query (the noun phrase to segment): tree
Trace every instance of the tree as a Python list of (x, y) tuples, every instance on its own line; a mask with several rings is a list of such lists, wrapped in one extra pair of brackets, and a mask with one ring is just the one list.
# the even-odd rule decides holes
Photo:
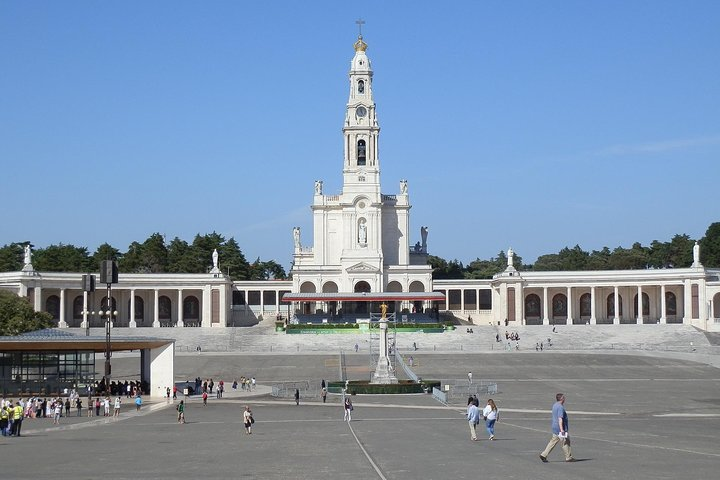
[(434, 279), (460, 279), (464, 278), (462, 263), (457, 260), (453, 260), (449, 262), (439, 257), (430, 255), (428, 258), (429, 263), (433, 269), (432, 275)]
[(26, 298), (20, 297), (9, 291), (0, 290), (0, 335), (12, 336), (27, 332), (52, 327), (52, 317), (49, 313), (43, 312), (35, 312), (33, 308)]
[(647, 250), (641, 244), (636, 242), (633, 245), (631, 249), (625, 249), (621, 247), (617, 247), (612, 253), (610, 259), (610, 264), (612, 268), (617, 270), (638, 269), (645, 269), (648, 265), (649, 256)]
[(187, 242), (176, 237), (168, 244), (168, 264), (167, 271), (170, 273), (186, 273), (191, 271), (194, 265), (194, 261), (191, 257), (190, 251), (190, 247)]
[(720, 268), (720, 222), (715, 222), (710, 225), (707, 230), (704, 237), (700, 241), (700, 259), (705, 267), (714, 268)]
[(107, 260), (114, 260), (119, 262), (119, 264), (123, 261), (123, 256), (119, 250), (113, 247), (107, 243), (104, 243), (98, 247), (94, 253), (91, 258), (91, 265), (88, 271), (92, 272), (99, 271), (100, 266), (102, 261)]
[(51, 245), (44, 249), (39, 249), (34, 252), (33, 259), (33, 265), (35, 270), (53, 272), (85, 272), (90, 269), (91, 261), (86, 247), (77, 247), (70, 245), (58, 244), (60, 245)]
[(27, 242), (23, 243), (11, 243), (13, 244), (3, 246), (0, 250), (0, 272), (20, 271), (23, 266), (23, 262), (24, 246)]
[(607, 270), (611, 269), (610, 262), (611, 253), (608, 247), (605, 247), (599, 251), (593, 250), (589, 256), (586, 264), (587, 270)]
[(250, 272), (250, 266), (235, 239), (232, 237), (218, 248), (219, 258), (219, 265), (222, 271), (229, 272), (231, 280), (243, 280), (252, 279)]

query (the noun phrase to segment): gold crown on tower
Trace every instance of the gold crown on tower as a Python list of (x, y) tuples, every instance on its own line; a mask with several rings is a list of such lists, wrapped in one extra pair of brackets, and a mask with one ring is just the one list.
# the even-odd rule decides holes
[(367, 44), (362, 40), (362, 35), (360, 35), (354, 45), (354, 48), (356, 52), (361, 51), (365, 52), (367, 48)]

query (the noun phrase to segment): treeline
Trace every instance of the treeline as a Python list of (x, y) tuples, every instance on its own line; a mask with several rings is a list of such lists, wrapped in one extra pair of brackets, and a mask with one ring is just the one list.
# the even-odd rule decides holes
[[(514, 268), (523, 271), (564, 271), (609, 270), (683, 268), (690, 267), (693, 261), (693, 248), (695, 240), (686, 235), (677, 234), (668, 242), (653, 241), (647, 248), (639, 243), (635, 243), (629, 248), (618, 247), (611, 251), (608, 247), (590, 252), (584, 251), (578, 244), (571, 248), (565, 247), (557, 253), (541, 255), (534, 264), (523, 264), (521, 257), (516, 253), (514, 257)], [(430, 256), (430, 263), (433, 268), (433, 279), (487, 279), (507, 268), (507, 254), (501, 250), (497, 256), (488, 260), (476, 259), (465, 266), (457, 260), (447, 261), (438, 257)], [(700, 260), (705, 267), (720, 268), (720, 221), (709, 226), (704, 237), (698, 240), (700, 247)]]
[[(287, 278), (284, 268), (273, 260), (263, 262), (259, 258), (251, 264), (246, 259), (234, 238), (226, 239), (221, 235), (214, 232), (206, 235), (197, 234), (191, 244), (176, 237), (167, 244), (161, 233), (154, 233), (142, 243), (132, 242), (124, 253), (107, 243), (99, 246), (95, 252), (90, 254), (87, 248), (61, 244), (32, 250), (32, 264), (36, 271), (57, 272), (99, 272), (100, 261), (108, 259), (117, 260), (120, 273), (207, 273), (212, 266), (212, 252), (217, 248), (219, 257), (219, 267), (224, 274), (229, 274), (232, 280), (250, 280), (283, 279)], [(22, 269), (24, 253), (23, 249), (27, 242), (4, 245), (0, 250), (0, 271), (18, 271)]]

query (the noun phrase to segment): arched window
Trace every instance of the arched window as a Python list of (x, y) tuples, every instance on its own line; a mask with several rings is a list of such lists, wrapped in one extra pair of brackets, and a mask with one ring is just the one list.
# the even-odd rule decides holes
[(357, 293), (368, 293), (372, 290), (368, 282), (364, 281), (360, 281), (358, 282), (357, 282), (354, 288), (354, 292)]
[(397, 281), (392, 281), (390, 282), (389, 282), (386, 288), (387, 293), (388, 292), (402, 292), (402, 285)]
[[(608, 318), (614, 318), (615, 316), (614, 298), (614, 293), (607, 296), (607, 312)], [(618, 317), (622, 317), (623, 308), (622, 307), (622, 297), (620, 296), (618, 301), (619, 307), (619, 312)]]
[[(101, 301), (101, 310), (103, 310), (107, 311), (108, 309), (108, 299), (107, 297), (103, 297)], [(117, 302), (116, 300), (113, 296), (111, 299), (110, 305), (111, 304), (110, 310), (115, 311), (117, 310)]]
[(159, 299), (158, 311), (160, 320), (171, 320), (171, 312), (172, 308), (171, 307), (172, 303), (169, 297), (165, 296), (160, 296)]
[(539, 296), (535, 294), (528, 294), (525, 299), (525, 317), (540, 317), (541, 313), (541, 309), (540, 308), (541, 304)]
[(366, 144), (365, 140), (360, 139), (362, 140), (358, 140), (357, 145), (357, 164), (358, 166), (362, 166), (366, 165)]
[(359, 94), (363, 94), (365, 89), (365, 87), (364, 80), (358, 80), (357, 85), (357, 90)]
[(553, 298), (552, 302), (552, 306), (553, 318), (562, 317), (567, 317), (567, 299), (566, 295), (562, 294), (556, 294)]
[(677, 315), (677, 303), (676, 296), (673, 292), (668, 291), (667, 290), (665, 294), (666, 298), (666, 316), (673, 316)]
[(301, 284), (300, 288), (300, 292), (303, 293), (315, 293), (316, 289), (314, 283), (310, 282), (305, 282)]
[(84, 303), (84, 301), (83, 296), (77, 296), (73, 301), (73, 319), (77, 320), (81, 320), (82, 318), (82, 314)]
[(183, 318), (189, 320), (199, 320), (199, 301), (197, 297), (193, 296), (187, 296), (183, 301)]
[(46, 299), (45, 308), (46, 312), (52, 315), (53, 320), (59, 320), (60, 314), (60, 298), (56, 295), (51, 295)]
[(591, 293), (586, 293), (580, 296), (580, 317), (591, 317), (592, 304)]
[[(720, 317), (720, 293), (717, 293), (713, 298), (713, 318), (715, 319), (719, 319)], [(668, 292), (666, 293), (670, 293), (672, 292)]]
[[(647, 317), (650, 315), (649, 310), (650, 310), (649, 305), (650, 304), (649, 297), (647, 293), (643, 292), (642, 295), (642, 313), (643, 317)], [(638, 311), (638, 298), (637, 293), (634, 297), (634, 314), (635, 318), (639, 318)]]
[[(135, 313), (134, 317), (135, 321), (140, 321), (141, 323), (144, 319), (144, 301), (142, 297), (135, 295)], [(128, 300), (127, 306), (128, 318), (130, 320), (130, 315), (131, 309), (130, 304), (130, 300)]]

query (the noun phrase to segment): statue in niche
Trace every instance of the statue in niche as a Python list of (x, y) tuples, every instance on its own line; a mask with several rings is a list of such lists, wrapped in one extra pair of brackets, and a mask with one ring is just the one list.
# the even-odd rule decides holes
[(321, 195), (322, 193), (323, 185), (323, 181), (319, 180), (316, 180), (315, 183), (315, 194), (317, 195)]
[(301, 245), (300, 240), (300, 227), (294, 227), (293, 230), (293, 235), (294, 245), (295, 249), (299, 249)]
[(367, 243), (367, 227), (365, 221), (362, 221), (359, 226), (359, 228), (358, 239), (359, 243), (363, 245)]
[(31, 264), (31, 260), (32, 254), (30, 244), (27, 244), (24, 248), (24, 265), (29, 265)]
[(400, 181), (400, 193), (402, 194), (406, 194), (408, 193), (408, 189), (407, 180), (404, 179)]
[(421, 226), (421, 246), (422, 252), (427, 253), (427, 245), (428, 227), (424, 226)]
[(514, 252), (512, 248), (510, 247), (507, 253), (507, 266), (509, 267), (513, 267), (514, 257)]

